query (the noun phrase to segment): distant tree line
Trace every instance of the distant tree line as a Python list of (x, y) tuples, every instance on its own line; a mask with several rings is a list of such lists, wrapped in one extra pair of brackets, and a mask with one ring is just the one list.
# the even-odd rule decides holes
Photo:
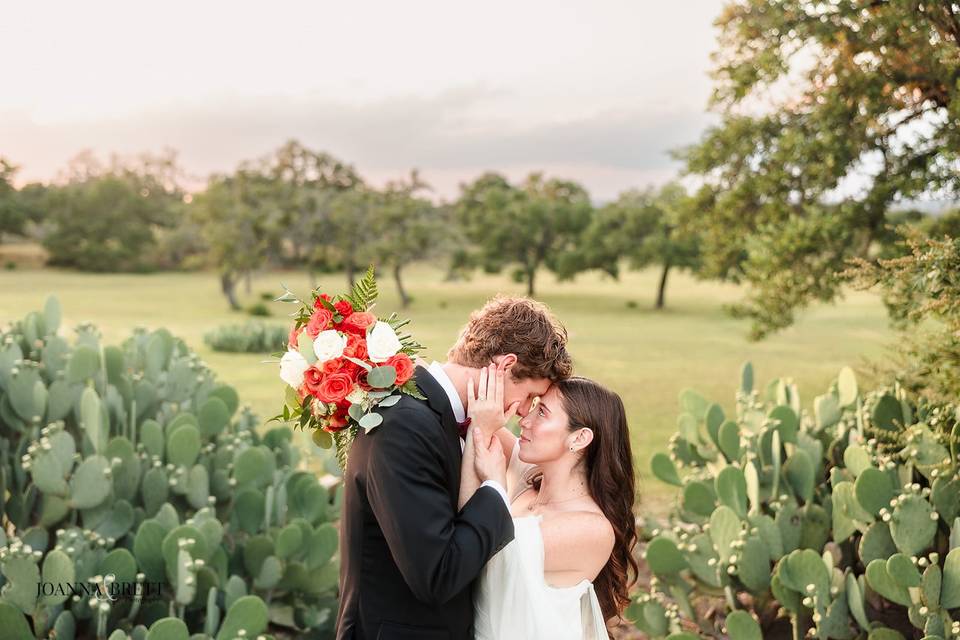
[(35, 239), (48, 251), (50, 266), (100, 272), (137, 272), (216, 268), (226, 301), (238, 309), (237, 289), (257, 270), (274, 267), (304, 270), (315, 284), (317, 273), (344, 271), (349, 282), (371, 262), (393, 278), (404, 306), (413, 299), (403, 282), (404, 268), (418, 260), (444, 264), (449, 278), (463, 277), (478, 268), (493, 274), (507, 270), (534, 297), (538, 273), (546, 270), (565, 280), (594, 268), (617, 278), (622, 267), (641, 268), (657, 263), (663, 270), (656, 306), (664, 306), (667, 272), (676, 268), (698, 269), (696, 236), (678, 227), (684, 206), (692, 200), (674, 183), (658, 190), (628, 191), (613, 203), (595, 207), (583, 185), (534, 173), (517, 185), (496, 173), (487, 173), (462, 186), (460, 196), (454, 202), (438, 202), (417, 172), (378, 188), (365, 181), (354, 166), (291, 140), (265, 157), (241, 163), (233, 173), (210, 176), (203, 192), (187, 193), (174, 153), (101, 163), (87, 152), (74, 159), (56, 181), (13, 188), (16, 167), (4, 159), (0, 165), (0, 234)]
[[(508, 273), (534, 297), (538, 275), (547, 270), (563, 281), (594, 269), (617, 279), (623, 269), (658, 268), (654, 308), (664, 308), (670, 273), (685, 269), (698, 277), (737, 280), (759, 259), (745, 247), (740, 223), (726, 222), (716, 212), (716, 203), (704, 202), (707, 186), (690, 193), (676, 181), (657, 188), (624, 191), (616, 200), (598, 206), (578, 182), (533, 173), (517, 184), (491, 171), (462, 186), (454, 202), (437, 201), (417, 172), (378, 188), (367, 182), (351, 164), (291, 140), (264, 157), (240, 163), (234, 173), (210, 176), (203, 191), (188, 194), (174, 152), (101, 162), (87, 152), (76, 157), (55, 181), (13, 188), (17, 167), (0, 158), (0, 238), (18, 236), (38, 241), (48, 250), (50, 266), (100, 272), (216, 269), (223, 294), (231, 307), (239, 310), (238, 287), (244, 285), (249, 293), (251, 273), (268, 268), (301, 269), (315, 285), (317, 274), (341, 271), (350, 283), (371, 261), (392, 278), (404, 307), (413, 299), (402, 278), (407, 265), (422, 260), (446, 265), (447, 278), (465, 277), (473, 270)], [(893, 225), (903, 223), (935, 232), (941, 227), (958, 226), (957, 215), (933, 218), (916, 211), (887, 212), (889, 225), (869, 240), (876, 256), (896, 255), (900, 234)], [(736, 219), (736, 208), (722, 213)]]

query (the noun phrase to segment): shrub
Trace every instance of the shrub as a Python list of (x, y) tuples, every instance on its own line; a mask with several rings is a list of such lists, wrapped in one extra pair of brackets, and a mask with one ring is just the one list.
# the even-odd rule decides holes
[(138, 330), (119, 346), (101, 347), (98, 330), (89, 324), (78, 326), (75, 345), (57, 335), (60, 313), (56, 298), (49, 298), (42, 313), (31, 312), (0, 337), (0, 475), (6, 496), (0, 540), (0, 568), (5, 580), (0, 599), (3, 638), (147, 638), (213, 638), (254, 637), (274, 631), (304, 637), (329, 637), (336, 607), (337, 568), (335, 520), (340, 501), (311, 473), (296, 470), (298, 455), (288, 427), (257, 433), (259, 422), (228, 385), (221, 384), (192, 351), (165, 330)]
[(242, 325), (230, 325), (218, 327), (204, 335), (204, 342), (215, 351), (243, 353), (268, 353), (285, 350), (289, 334), (287, 328), (274, 325), (266, 325), (260, 322), (252, 321)]
[(845, 367), (823, 395), (814, 397), (812, 411), (802, 408), (798, 388), (787, 379), (773, 380), (761, 394), (753, 386), (753, 369), (748, 363), (743, 369), (733, 417), (692, 390), (682, 391), (678, 433), (671, 438), (670, 453), (657, 453), (650, 462), (655, 476), (679, 489), (668, 527), (653, 533), (644, 553), (653, 577), (649, 591), (632, 605), (629, 615), (651, 637), (694, 638), (728, 634), (730, 638), (870, 638), (876, 640), (909, 637), (950, 638), (960, 634), (960, 624), (950, 616), (960, 607), (960, 494), (957, 453), (960, 430), (956, 406), (935, 404), (912, 397), (897, 385), (862, 394), (852, 371)]
[(262, 301), (254, 304), (247, 307), (246, 311), (248, 315), (255, 316), (267, 317), (272, 315), (270, 311), (266, 305)]

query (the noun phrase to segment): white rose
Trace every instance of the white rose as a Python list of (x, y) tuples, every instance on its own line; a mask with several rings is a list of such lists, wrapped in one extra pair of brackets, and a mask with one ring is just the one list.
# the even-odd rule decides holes
[(387, 322), (377, 321), (372, 330), (367, 337), (367, 350), (370, 360), (374, 362), (382, 362), (394, 355), (400, 350), (402, 346), (394, 330)]
[(341, 356), (348, 340), (336, 330), (326, 330), (319, 333), (313, 343), (313, 347), (319, 363)]
[(284, 354), (281, 359), (280, 375), (281, 379), (294, 388), (299, 388), (303, 382), (304, 373), (309, 366), (307, 362), (299, 352), (291, 349)]

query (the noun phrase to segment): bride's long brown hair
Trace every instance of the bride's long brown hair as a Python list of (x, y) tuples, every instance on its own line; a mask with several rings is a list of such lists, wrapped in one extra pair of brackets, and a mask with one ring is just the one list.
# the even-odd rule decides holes
[(586, 476), (590, 493), (614, 529), (615, 541), (612, 553), (606, 564), (593, 582), (605, 620), (620, 616), (630, 602), (629, 589), (637, 581), (638, 565), (632, 551), (637, 543), (636, 520), (633, 510), (635, 498), (635, 481), (629, 431), (624, 406), (620, 396), (590, 379), (576, 376), (556, 383), (561, 396), (563, 408), (569, 418), (569, 429), (573, 431), (584, 428), (592, 429), (593, 439), (585, 453)]

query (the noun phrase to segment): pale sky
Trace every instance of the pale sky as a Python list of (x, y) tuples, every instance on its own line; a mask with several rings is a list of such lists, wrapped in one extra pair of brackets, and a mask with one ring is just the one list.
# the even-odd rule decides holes
[(87, 148), (102, 156), (177, 148), (181, 164), (194, 176), (233, 170), (241, 160), (260, 156), (292, 138), (351, 162), (374, 183), (403, 176), (415, 166), (441, 197), (456, 197), (458, 184), (491, 169), (518, 179), (533, 169), (582, 182), (597, 201), (612, 198), (621, 190), (658, 183), (675, 175), (678, 166), (666, 152), (695, 141), (713, 117), (705, 112), (711, 85), (707, 74), (717, 35), (712, 23), (722, 9), (722, 0), (528, 0), (468, 2), (439, 1), (239, 2), (164, 0), (53, 2), (19, 0), (5, 3), (0, 19), (0, 154), (22, 167), (19, 182), (50, 179), (78, 152)]

